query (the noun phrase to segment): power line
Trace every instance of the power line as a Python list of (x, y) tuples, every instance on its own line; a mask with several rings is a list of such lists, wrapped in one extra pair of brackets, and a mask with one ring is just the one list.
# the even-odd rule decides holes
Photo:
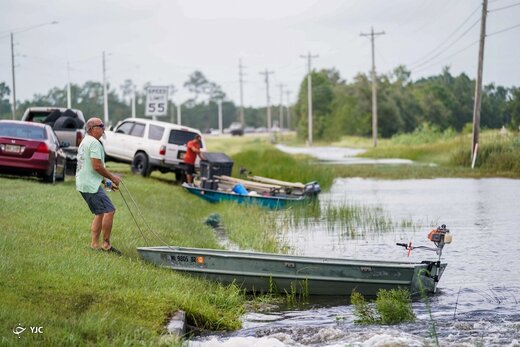
[(459, 54), (472, 47), (480, 41), (478, 39), (467, 46), (459, 50), (449, 56), (437, 61), (433, 63), (416, 70), (413, 71), (416, 72), (424, 71), (430, 67), (435, 65), (441, 62), (449, 59)]
[(471, 29), (473, 29), (473, 27), (480, 22), (480, 19), (476, 21), (463, 33), (454, 41), (449, 45), (445, 47), (443, 51), (441, 51), (428, 59), (418, 64), (413, 65), (412, 67), (415, 68), (420, 67), (426, 64), (444, 53), (446, 49), (447, 49), (451, 47), (466, 35), (468, 34)]
[[(480, 6), (479, 6), (474, 9), (466, 19), (453, 31), (438, 45), (433, 49), (419, 59), (411, 63), (410, 66), (416, 65), (421, 62), (439, 49), (452, 39), (454, 34), (458, 32), (471, 18), (480, 8)], [(475, 25), (477, 24), (480, 19), (470, 27), (470, 29)], [(446, 49), (450, 47), (445, 48)]]
[(490, 12), (495, 12), (509, 8), (513, 7), (518, 6), (520, 5), (520, 1), (519, 3), (517, 3), (510, 5), (494, 9), (487, 11)]
[(518, 24), (513, 26), (494, 32), (490, 34), (486, 35), (488, 37), (505, 32), (511, 30), (515, 28), (520, 27), (520, 24)]

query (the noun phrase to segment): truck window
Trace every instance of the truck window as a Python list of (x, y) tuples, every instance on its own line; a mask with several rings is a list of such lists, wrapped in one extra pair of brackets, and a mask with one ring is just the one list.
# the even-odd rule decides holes
[(185, 145), (190, 141), (194, 139), (195, 135), (197, 135), (196, 133), (187, 131), (179, 130), (171, 130), (169, 138), (168, 143), (178, 145)]
[(29, 121), (43, 123), (44, 121), (50, 113), (49, 111), (45, 111), (41, 112), (30, 112), (26, 120)]
[(165, 128), (160, 126), (154, 125), (150, 125), (149, 127), (149, 131), (148, 138), (152, 140), (161, 140), (164, 132)]
[(134, 128), (131, 130), (130, 135), (138, 137), (143, 137), (145, 128), (145, 125), (140, 123), (135, 123)]
[(127, 122), (123, 123), (117, 128), (116, 133), (127, 134), (127, 135), (131, 133), (130, 132), (134, 124), (133, 122)]

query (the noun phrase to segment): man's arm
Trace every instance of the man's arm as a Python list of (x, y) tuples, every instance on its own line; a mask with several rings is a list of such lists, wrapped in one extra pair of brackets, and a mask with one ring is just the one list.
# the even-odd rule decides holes
[(106, 169), (103, 164), (101, 160), (96, 158), (91, 158), (92, 166), (95, 171), (104, 177), (110, 179), (114, 184), (114, 185), (118, 186), (122, 179), (118, 176), (113, 174)]

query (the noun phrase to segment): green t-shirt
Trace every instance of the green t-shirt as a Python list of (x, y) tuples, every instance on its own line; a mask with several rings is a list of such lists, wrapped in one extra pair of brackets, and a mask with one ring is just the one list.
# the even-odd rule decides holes
[(99, 140), (90, 135), (87, 134), (81, 143), (78, 149), (77, 159), (76, 182), (76, 189), (81, 192), (88, 193), (96, 193), (103, 179), (103, 176), (96, 172), (92, 166), (92, 158), (100, 159), (104, 166), (104, 159), (105, 159), (103, 147)]

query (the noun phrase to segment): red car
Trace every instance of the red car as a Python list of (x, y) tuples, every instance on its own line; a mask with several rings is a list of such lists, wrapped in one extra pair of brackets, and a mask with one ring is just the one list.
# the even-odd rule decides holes
[(66, 161), (66, 157), (62, 148), (67, 147), (66, 143), (60, 144), (58, 139), (50, 126), (45, 124), (24, 122), (20, 121), (0, 120), (0, 172), (12, 174), (32, 175), (36, 175), (41, 178), (46, 182), (62, 181), (65, 179)]

